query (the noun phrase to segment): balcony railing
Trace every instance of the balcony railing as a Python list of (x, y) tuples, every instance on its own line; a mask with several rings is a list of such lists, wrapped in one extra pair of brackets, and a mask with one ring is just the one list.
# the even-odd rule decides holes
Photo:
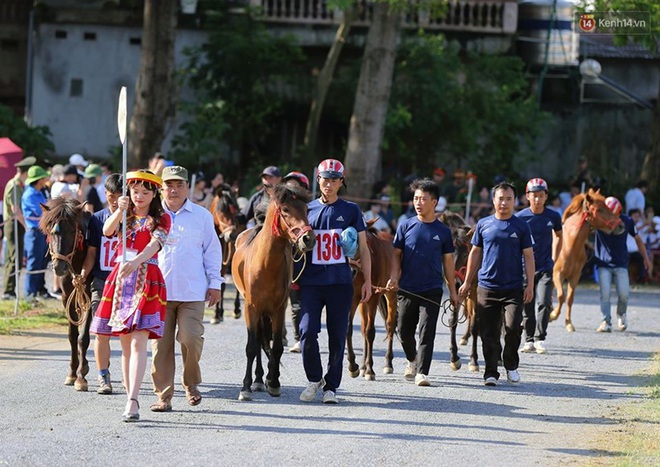
[[(402, 27), (407, 28), (422, 28), (430, 30), (502, 34), (513, 34), (516, 30), (518, 5), (515, 1), (499, 0), (450, 0), (446, 7), (436, 12), (411, 8), (408, 13), (402, 14)], [(259, 10), (264, 21), (300, 25), (338, 25), (341, 21), (343, 13), (339, 10), (329, 9), (325, 0), (250, 0), (250, 5)], [(359, 26), (369, 26), (372, 15), (371, 1), (359, 0), (361, 14), (354, 25)]]

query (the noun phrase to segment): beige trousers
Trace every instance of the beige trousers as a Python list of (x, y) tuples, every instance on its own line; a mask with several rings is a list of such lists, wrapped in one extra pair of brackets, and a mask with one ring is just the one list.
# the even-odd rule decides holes
[(205, 302), (176, 302), (168, 301), (163, 337), (159, 339), (152, 340), (152, 364), (151, 373), (154, 390), (160, 401), (170, 402), (173, 396), (175, 371), (175, 339), (180, 343), (183, 364), (182, 383), (186, 391), (194, 390), (202, 381), (199, 363), (202, 352), (204, 340), (204, 329), (203, 322)]

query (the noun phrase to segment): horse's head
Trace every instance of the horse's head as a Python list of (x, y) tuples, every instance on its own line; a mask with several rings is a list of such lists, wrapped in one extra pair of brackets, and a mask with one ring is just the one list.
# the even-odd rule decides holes
[(460, 285), (464, 282), (467, 269), (467, 262), (471, 246), (471, 241), (473, 230), (470, 226), (466, 224), (462, 217), (458, 214), (450, 211), (445, 211), (437, 218), (451, 230), (454, 247), (454, 261), (456, 280)]
[(278, 184), (270, 201), (267, 218), (272, 218), (272, 222), (271, 227), (273, 235), (287, 238), (300, 252), (312, 251), (315, 243), (315, 237), (308, 221), (307, 214), (307, 204), (309, 200), (308, 194), (301, 188)]
[(609, 234), (620, 235), (625, 231), (625, 226), (618, 215), (614, 214), (605, 203), (605, 197), (601, 194), (599, 190), (595, 191), (591, 188), (584, 196), (583, 206), (585, 219), (594, 229), (597, 229)]
[(231, 235), (231, 240), (234, 240), (238, 233), (242, 230), (237, 223), (237, 215), (240, 210), (237, 201), (231, 191), (231, 187), (226, 184), (222, 184), (215, 190), (215, 195), (211, 203), (210, 210), (213, 216), (218, 235), (224, 238), (228, 231)]
[[(84, 205), (73, 199), (59, 197), (49, 201), (46, 205), (42, 204), (43, 213), (39, 223), (40, 230), (48, 237), (49, 252), (51, 257), (54, 273), (58, 276), (64, 276), (69, 272), (73, 273), (82, 266), (82, 264), (74, 265), (74, 257), (85, 250), (85, 237), (90, 218), (90, 214), (83, 209)], [(80, 255), (81, 263), (84, 255)]]

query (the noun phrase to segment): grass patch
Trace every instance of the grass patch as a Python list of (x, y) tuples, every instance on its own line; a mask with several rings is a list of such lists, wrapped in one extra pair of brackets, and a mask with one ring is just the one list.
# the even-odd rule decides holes
[(0, 301), (0, 335), (6, 335), (16, 331), (57, 326), (66, 326), (67, 322), (62, 304), (59, 300), (45, 300), (38, 302), (19, 301), (18, 311), (15, 315), (14, 308), (14, 301), (3, 301)]
[(639, 388), (644, 397), (642, 401), (625, 405), (618, 410), (615, 416), (620, 423), (600, 437), (596, 442), (604, 456), (588, 461), (588, 465), (641, 466), (660, 465), (660, 353), (654, 356), (653, 363), (647, 374), (648, 378), (645, 386)]

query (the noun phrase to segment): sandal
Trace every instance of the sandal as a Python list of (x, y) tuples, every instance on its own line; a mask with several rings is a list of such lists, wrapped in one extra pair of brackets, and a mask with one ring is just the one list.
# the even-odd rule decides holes
[[(128, 423), (135, 422), (139, 421), (140, 417), (138, 412), (131, 413), (128, 410), (122, 414), (122, 417), (123, 421)], [(130, 398), (132, 399), (129, 400), (136, 403), (138, 409), (139, 411), (139, 403), (137, 399)]]
[(150, 406), (150, 410), (154, 412), (168, 412), (172, 411), (172, 406), (169, 402), (163, 401), (158, 401)]
[(202, 399), (202, 395), (197, 389), (193, 389), (185, 392), (189, 403), (192, 406), (196, 406), (200, 404)]

